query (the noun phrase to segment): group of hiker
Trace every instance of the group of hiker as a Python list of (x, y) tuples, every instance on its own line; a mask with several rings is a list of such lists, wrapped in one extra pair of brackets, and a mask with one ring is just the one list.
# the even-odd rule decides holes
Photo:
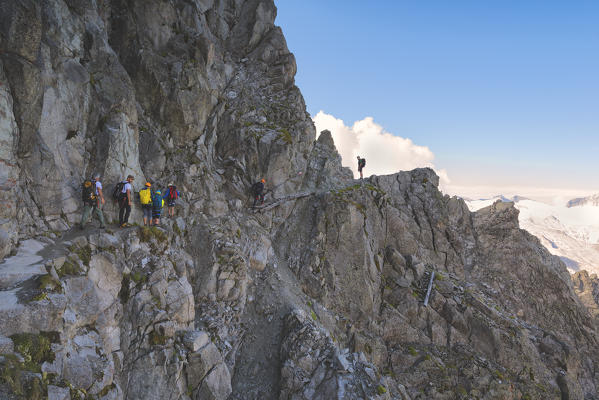
[[(143, 212), (143, 218), (144, 226), (160, 225), (161, 214), (166, 202), (169, 217), (174, 217), (176, 202), (181, 194), (173, 183), (170, 182), (163, 194), (161, 190), (152, 190), (152, 183), (146, 182), (144, 187), (139, 193), (139, 198)], [(82, 187), (82, 199), (84, 204), (84, 208), (79, 228), (83, 229), (91, 214), (95, 214), (100, 222), (100, 228), (105, 229), (106, 225), (101, 207), (105, 204), (105, 199), (100, 174), (94, 174), (93, 178), (84, 180)], [(125, 180), (116, 184), (112, 196), (113, 200), (118, 204), (119, 210), (119, 226), (123, 228), (130, 226), (129, 222), (134, 196), (133, 181), (134, 183), (134, 176), (130, 175)]]
[[(163, 194), (160, 189), (154, 190), (151, 182), (146, 182), (143, 189), (139, 190), (139, 198), (143, 212), (143, 226), (151, 226), (160, 225), (161, 214), (166, 202), (169, 217), (174, 217), (175, 206), (180, 194), (175, 185), (170, 182)], [(94, 174), (93, 178), (85, 180), (82, 186), (82, 198), (84, 205), (80, 226), (82, 230), (91, 215), (96, 215), (100, 223), (100, 227), (105, 230), (106, 226), (102, 210), (105, 201), (100, 174)], [(114, 201), (118, 203), (119, 209), (119, 226), (124, 228), (130, 226), (129, 221), (134, 194), (133, 184), (135, 176), (129, 175), (126, 179), (115, 186), (112, 196)], [(251, 190), (254, 199), (252, 208), (256, 208), (258, 202), (260, 206), (264, 205), (265, 186), (266, 180), (262, 179), (252, 185)], [(359, 176), (363, 179), (363, 169), (366, 163), (365, 159), (357, 156)]]
[(174, 209), (178, 198), (180, 194), (173, 183), (169, 184), (164, 194), (159, 190), (152, 191), (152, 185), (150, 182), (146, 182), (144, 189), (140, 190), (139, 194), (143, 212), (143, 216), (144, 226), (160, 225), (160, 221), (162, 210), (166, 202), (169, 217), (174, 217)]

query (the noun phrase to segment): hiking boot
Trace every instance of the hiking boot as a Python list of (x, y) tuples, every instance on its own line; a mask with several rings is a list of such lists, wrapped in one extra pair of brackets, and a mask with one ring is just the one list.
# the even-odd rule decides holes
[(124, 223), (120, 225), (121, 228), (125, 228), (129, 225), (126, 223)]
[(99, 229), (101, 229), (105, 230), (106, 228), (106, 226), (104, 225), (102, 226), (100, 226)]

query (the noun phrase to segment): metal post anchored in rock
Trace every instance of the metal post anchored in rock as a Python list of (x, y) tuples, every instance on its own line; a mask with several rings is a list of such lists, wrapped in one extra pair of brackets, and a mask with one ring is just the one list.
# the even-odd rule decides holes
[(424, 306), (427, 306), (428, 304), (429, 297), (432, 289), (432, 284), (434, 280), (435, 273), (434, 269), (431, 273), (431, 277), (429, 282), (427, 291), (426, 296), (424, 302)]

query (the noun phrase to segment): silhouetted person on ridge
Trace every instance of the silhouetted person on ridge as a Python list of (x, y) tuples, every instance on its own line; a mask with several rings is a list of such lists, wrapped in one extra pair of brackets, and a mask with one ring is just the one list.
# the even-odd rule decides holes
[(365, 166), (366, 161), (364, 158), (360, 158), (360, 156), (357, 156), (358, 164), (358, 170), (360, 174), (360, 179), (363, 179), (363, 175), (362, 170)]

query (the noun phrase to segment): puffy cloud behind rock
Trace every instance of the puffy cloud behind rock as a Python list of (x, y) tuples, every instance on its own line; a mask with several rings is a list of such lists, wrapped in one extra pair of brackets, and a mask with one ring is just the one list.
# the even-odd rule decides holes
[(350, 127), (345, 125), (344, 121), (324, 112), (320, 111), (313, 119), (318, 133), (326, 129), (331, 131), (335, 144), (342, 158), (342, 164), (352, 169), (354, 176), (358, 176), (356, 157), (360, 156), (366, 158), (365, 177), (372, 174), (381, 175), (389, 174), (404, 170), (409, 170), (420, 167), (432, 167), (440, 177), (442, 184), (449, 184), (449, 178), (445, 170), (435, 168), (433, 163), (434, 155), (428, 147), (416, 145), (412, 140), (394, 135), (386, 131), (370, 117), (357, 121)]

